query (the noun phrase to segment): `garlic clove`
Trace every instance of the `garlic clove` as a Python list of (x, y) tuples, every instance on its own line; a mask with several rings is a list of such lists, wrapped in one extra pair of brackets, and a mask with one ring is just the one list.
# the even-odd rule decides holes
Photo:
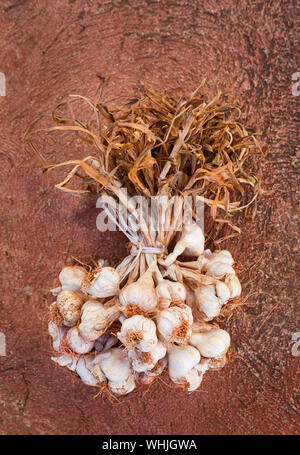
[(220, 278), (228, 274), (235, 274), (235, 271), (231, 265), (227, 263), (218, 261), (213, 261), (212, 263), (207, 266), (207, 270), (205, 274), (213, 276), (220, 277)]
[(169, 307), (171, 303), (176, 304), (181, 304), (185, 302), (187, 293), (185, 287), (182, 283), (178, 282), (174, 282), (169, 280), (163, 280), (156, 286), (156, 296), (157, 294), (159, 308), (163, 309)]
[(87, 272), (83, 267), (77, 266), (69, 266), (71, 267), (67, 267), (63, 268), (59, 275), (59, 279), (62, 286), (62, 290), (67, 290), (80, 291), (81, 286), (82, 282), (86, 279), (87, 273)]
[(95, 341), (105, 330), (109, 324), (119, 317), (119, 309), (117, 305), (114, 305), (110, 307), (106, 307), (101, 303), (93, 300), (89, 300), (82, 306), (81, 321), (79, 328), (81, 334), (86, 340), (91, 341)]
[(221, 281), (218, 281), (215, 286), (216, 290), (217, 297), (221, 300), (223, 304), (227, 302), (229, 300), (231, 293), (229, 288), (226, 284)]
[(65, 338), (69, 329), (68, 328), (63, 326), (59, 327), (57, 325), (54, 321), (49, 321), (48, 326), (48, 332), (52, 339), (52, 345), (54, 350), (59, 352), (60, 350), (61, 352), (61, 343)]
[(152, 320), (141, 315), (135, 315), (125, 320), (122, 325), (120, 332), (117, 333), (117, 336), (122, 343), (127, 347), (134, 347), (144, 352), (148, 352), (152, 350), (157, 344), (156, 326)]
[(180, 306), (173, 306), (161, 311), (156, 318), (157, 324), (157, 328), (162, 338), (167, 342), (186, 343), (189, 339), (191, 335), (192, 331), (191, 326), (193, 322), (193, 317), (192, 312), (190, 307), (184, 304)]
[(83, 295), (75, 291), (71, 290), (64, 290), (59, 293), (57, 297), (57, 302), (56, 300), (57, 307), (64, 321), (64, 326), (74, 327), (80, 318), (80, 311), (84, 301)]
[(198, 287), (195, 291), (195, 305), (202, 315), (205, 321), (209, 321), (213, 319), (219, 315), (222, 307), (222, 303), (218, 297), (215, 294), (214, 286), (208, 285), (203, 285)]
[(208, 358), (220, 357), (226, 353), (230, 345), (230, 336), (225, 330), (219, 329), (213, 329), (209, 331), (201, 333), (193, 333), (190, 340), (190, 344), (196, 347), (199, 351), (202, 356)]
[(104, 298), (117, 295), (119, 292), (120, 277), (118, 271), (111, 267), (103, 267), (100, 271), (96, 273), (94, 277), (92, 282), (87, 286), (83, 285), (82, 289), (85, 290), (89, 294), (95, 297), (100, 298)]
[(71, 348), (72, 351), (78, 354), (85, 354), (89, 352), (93, 349), (94, 343), (93, 341), (88, 341), (86, 340), (81, 336), (77, 327), (72, 327), (68, 332), (66, 338), (67, 345)]
[(131, 362), (132, 367), (135, 372), (145, 372), (154, 368), (158, 361), (166, 355), (166, 347), (162, 342), (158, 341), (154, 348), (148, 352), (139, 351), (138, 349), (128, 351), (128, 358)]
[(119, 298), (120, 305), (123, 312), (128, 315), (135, 314), (139, 312), (145, 313), (149, 313), (153, 312), (156, 308), (157, 304), (157, 298), (154, 286), (152, 275), (153, 272), (148, 270), (148, 271), (138, 279), (138, 281), (131, 283), (123, 288), (120, 293)]
[(184, 375), (197, 365), (200, 361), (200, 355), (199, 350), (192, 346), (188, 345), (173, 345), (168, 351), (169, 376), (173, 382), (178, 381), (182, 379)]
[(230, 274), (225, 277), (225, 283), (228, 287), (230, 291), (230, 298), (236, 298), (240, 296), (242, 290), (240, 282), (238, 278), (235, 274)]

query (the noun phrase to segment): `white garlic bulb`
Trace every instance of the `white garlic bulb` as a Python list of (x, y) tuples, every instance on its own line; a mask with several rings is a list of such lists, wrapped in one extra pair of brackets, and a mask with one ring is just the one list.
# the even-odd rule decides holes
[(227, 274), (225, 278), (225, 283), (229, 289), (230, 293), (230, 298), (236, 298), (240, 296), (242, 291), (240, 282), (238, 278), (235, 274)]
[(66, 367), (71, 371), (75, 372), (76, 368), (77, 362), (79, 358), (78, 356), (72, 356), (64, 354), (61, 355), (56, 357), (51, 357), (51, 360), (63, 367)]
[(186, 291), (185, 287), (182, 283), (178, 282), (174, 282), (169, 280), (163, 280), (156, 286), (156, 293), (158, 300), (158, 304), (160, 309), (168, 308), (171, 303), (176, 304), (181, 304), (185, 302), (186, 298)]
[(150, 313), (154, 311), (157, 305), (157, 298), (156, 294), (153, 280), (152, 275), (152, 271), (148, 269), (148, 271), (138, 279), (138, 281), (131, 283), (123, 288), (120, 293), (119, 298), (120, 305), (123, 312), (128, 315), (135, 314), (139, 312), (144, 313)]
[(174, 249), (173, 252), (168, 255), (163, 264), (167, 267), (169, 266), (182, 254), (189, 257), (197, 257), (203, 254), (205, 241), (202, 229), (196, 224), (184, 224), (181, 236)]
[(99, 366), (100, 365), (95, 365), (95, 357), (92, 355), (81, 356), (77, 363), (76, 372), (85, 384), (95, 386), (100, 383), (106, 380), (104, 375)]
[(71, 349), (74, 352), (78, 354), (85, 354), (89, 352), (93, 349), (94, 343), (93, 341), (89, 341), (84, 339), (79, 332), (78, 328), (76, 327), (72, 327), (68, 332), (66, 337), (66, 341), (68, 345)]
[(214, 285), (200, 285), (195, 291), (195, 305), (202, 315), (204, 320), (207, 321), (211, 320), (219, 315), (222, 307), (222, 301), (217, 297), (215, 293), (215, 289)]
[(224, 262), (216, 261), (217, 262), (212, 262), (207, 268), (206, 274), (208, 275), (215, 276), (220, 278), (228, 274), (235, 274), (235, 270), (233, 268), (230, 264)]
[(231, 293), (229, 287), (223, 282), (222, 281), (218, 281), (215, 285), (215, 290), (217, 297), (223, 302), (221, 303), (225, 303), (229, 300)]
[(66, 326), (71, 326), (69, 327), (75, 326), (80, 318), (80, 311), (84, 301), (83, 295), (75, 291), (71, 290), (65, 290), (58, 293), (56, 304), (58, 309), (60, 313), (63, 318), (64, 324)]
[(219, 329), (214, 329), (201, 333), (193, 333), (190, 340), (190, 344), (196, 347), (199, 351), (202, 356), (207, 358), (220, 357), (226, 353), (230, 345), (230, 336), (225, 330)]
[(152, 350), (148, 352), (141, 351), (137, 349), (131, 350), (128, 351), (128, 357), (131, 362), (133, 370), (136, 372), (145, 372), (153, 369), (159, 360), (163, 358), (166, 354), (166, 346), (161, 342), (159, 340)]
[(167, 365), (168, 363), (167, 356), (165, 356), (156, 363), (155, 367), (151, 370), (146, 370), (148, 371), (137, 373), (139, 372), (135, 372), (135, 376), (138, 383), (145, 385), (150, 385), (163, 371)]
[(92, 300), (85, 303), (82, 307), (81, 322), (79, 326), (80, 333), (86, 340), (91, 341), (95, 341), (103, 333), (106, 328), (111, 322), (119, 317), (119, 310), (117, 304), (110, 307), (105, 307), (102, 303)]
[(234, 260), (230, 252), (226, 250), (221, 250), (213, 253), (209, 250), (204, 250), (205, 261), (203, 265), (203, 270), (206, 271), (209, 266), (216, 262), (220, 262), (225, 263), (229, 265), (233, 265), (234, 261)]
[(118, 271), (111, 267), (103, 267), (100, 271), (95, 274), (91, 283), (87, 286), (83, 288), (89, 294), (95, 297), (100, 298), (104, 298), (117, 295), (119, 290), (120, 277)]
[(68, 290), (79, 291), (81, 287), (81, 285), (86, 278), (87, 274), (86, 270), (82, 267), (78, 266), (71, 266), (67, 267), (64, 267), (60, 273), (59, 275), (59, 279), (62, 286), (62, 290)]
[(48, 331), (52, 339), (52, 345), (54, 350), (59, 352), (61, 349), (61, 343), (65, 338), (69, 329), (68, 328), (63, 326), (59, 327), (57, 325), (54, 321), (49, 321), (48, 326)]
[(152, 350), (157, 343), (156, 326), (152, 320), (141, 315), (135, 315), (123, 321), (120, 332), (117, 333), (117, 336), (122, 343), (127, 347), (134, 347), (144, 352), (148, 352)]
[(95, 362), (99, 363), (102, 370), (105, 376), (109, 380), (108, 384), (112, 392), (121, 395), (127, 394), (135, 388), (135, 382), (133, 373), (125, 350), (120, 348), (113, 348), (105, 352), (100, 354), (96, 356)]
[(156, 320), (157, 322), (157, 328), (162, 338), (167, 342), (186, 343), (189, 339), (191, 335), (192, 331), (191, 326), (193, 322), (193, 317), (192, 312), (190, 307), (184, 304), (180, 306), (173, 306), (161, 311), (157, 316)]
[(184, 381), (184, 375), (197, 365), (200, 361), (200, 355), (199, 350), (192, 346), (188, 345), (174, 345), (168, 350), (169, 372), (170, 377), (173, 382), (178, 381)]

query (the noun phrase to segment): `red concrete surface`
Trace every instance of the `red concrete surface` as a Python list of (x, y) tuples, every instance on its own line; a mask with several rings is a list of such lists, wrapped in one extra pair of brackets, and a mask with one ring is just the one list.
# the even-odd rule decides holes
[[(92, 1), (0, 0), (0, 71), (6, 75), (7, 97), (0, 97), (1, 253), (1, 281), (0, 332), (6, 333), (7, 357), (0, 357), (0, 434), (295, 434), (299, 429), (299, 358), (291, 355), (291, 334), (300, 331), (298, 282), (299, 278), (299, 220), (296, 210), (298, 191), (298, 178), (296, 114), (299, 98), (292, 96), (292, 74), (298, 70), (295, 21), (297, 16), (296, 1), (223, 1), (136, 0)], [(270, 153), (262, 165), (265, 195), (261, 198), (256, 220), (252, 223), (239, 222), (243, 230), (242, 236), (228, 242), (227, 246), (247, 268), (260, 259), (258, 266), (241, 276), (252, 283), (244, 288), (256, 291), (248, 300), (254, 305), (245, 306), (245, 317), (232, 319), (229, 325), (236, 359), (221, 371), (208, 373), (199, 392), (189, 395), (176, 391), (157, 381), (148, 392), (138, 390), (113, 405), (107, 398), (93, 399), (95, 391), (55, 366), (51, 361), (45, 323), (47, 289), (56, 284), (57, 275), (71, 254), (84, 260), (92, 256), (121, 256), (125, 254), (125, 239), (119, 234), (100, 234), (94, 224), (98, 212), (92, 200), (75, 198), (53, 189), (55, 180), (52, 175), (49, 185), (42, 181), (39, 164), (23, 143), (22, 136), (27, 126), (38, 114), (49, 110), (69, 92), (93, 97), (99, 81), (97, 75), (103, 76), (112, 74), (111, 98), (140, 93), (144, 85), (189, 93), (207, 76), (207, 91), (212, 93), (216, 87), (233, 90), (240, 102), (248, 104), (247, 123), (262, 131), (264, 141), (270, 145)], [(60, 151), (60, 159), (72, 158), (72, 142)], [(49, 155), (54, 156), (55, 148), (49, 138)]]

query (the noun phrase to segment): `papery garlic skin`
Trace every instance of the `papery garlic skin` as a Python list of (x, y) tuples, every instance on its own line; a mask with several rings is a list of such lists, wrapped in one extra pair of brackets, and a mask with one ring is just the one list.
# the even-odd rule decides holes
[(202, 356), (208, 358), (220, 357), (226, 353), (230, 345), (230, 335), (225, 330), (219, 329), (213, 329), (207, 332), (199, 333), (193, 333), (190, 340), (190, 344), (196, 347), (199, 351)]
[(130, 360), (132, 367), (135, 372), (145, 372), (153, 369), (159, 360), (163, 358), (166, 354), (166, 347), (162, 342), (158, 341), (154, 348), (148, 352), (139, 351), (138, 349), (128, 351), (128, 359)]
[[(103, 267), (100, 271), (96, 273), (91, 283), (85, 289), (88, 294), (98, 298), (104, 298), (117, 295), (119, 291), (120, 277), (118, 271), (111, 267)], [(85, 287), (83, 285), (83, 290)]]
[(152, 277), (147, 272), (137, 281), (129, 284), (122, 289), (119, 295), (119, 300), (122, 311), (127, 312), (135, 312), (150, 313), (156, 310), (157, 302), (157, 298)]
[(117, 336), (122, 343), (127, 347), (134, 347), (144, 352), (149, 352), (154, 348), (158, 341), (156, 333), (156, 325), (152, 320), (141, 315), (135, 315), (123, 321), (120, 332), (117, 333)]
[(193, 322), (193, 317), (191, 308), (185, 304), (178, 306), (173, 306), (161, 311), (156, 318), (157, 324), (157, 328), (163, 340), (167, 342), (186, 343), (189, 339), (191, 335), (192, 331), (191, 326)]
[(240, 296), (242, 290), (240, 282), (238, 278), (235, 274), (227, 274), (225, 278), (225, 283), (229, 289), (230, 293), (230, 298), (236, 298)]
[(170, 378), (174, 382), (183, 380), (184, 375), (197, 365), (200, 361), (201, 356), (200, 355), (199, 350), (192, 346), (188, 345), (182, 345), (178, 346), (174, 344), (168, 351), (169, 373)]
[(86, 340), (91, 341), (95, 341), (105, 330), (108, 324), (119, 317), (118, 307), (116, 305), (106, 308), (102, 303), (92, 300), (88, 300), (82, 307), (81, 322), (79, 328), (81, 334)]
[(215, 294), (215, 287), (212, 285), (203, 285), (198, 287), (195, 291), (195, 305), (202, 315), (205, 321), (209, 321), (213, 319), (219, 315), (222, 307), (222, 301)]
[(60, 350), (61, 352), (61, 343), (65, 338), (69, 329), (68, 328), (63, 326), (59, 327), (57, 325), (54, 321), (49, 321), (48, 326), (48, 332), (52, 339), (52, 345), (54, 350), (59, 352)]
[(181, 304), (185, 302), (187, 293), (185, 287), (182, 283), (178, 282), (174, 282), (169, 280), (163, 280), (156, 286), (156, 293), (158, 300), (158, 305), (160, 309), (164, 309), (169, 307), (171, 303), (176, 304)]
[(235, 271), (232, 266), (227, 263), (221, 262), (214, 262), (208, 266), (207, 269), (206, 274), (208, 275), (215, 276), (221, 278), (225, 275), (229, 274), (233, 274), (236, 272)]
[(83, 282), (86, 278), (87, 276), (87, 272), (83, 267), (77, 266), (71, 266), (67, 267), (64, 267), (60, 273), (59, 275), (59, 279), (62, 287), (62, 290), (67, 290), (80, 291), (81, 286)]
[(80, 318), (80, 314), (81, 308), (84, 302), (83, 295), (75, 291), (71, 290), (65, 290), (58, 293), (56, 304), (58, 309), (60, 313), (63, 318), (64, 324), (66, 326), (72, 327), (76, 325), (76, 324)]
[(72, 351), (78, 354), (85, 354), (89, 352), (93, 349), (94, 345), (94, 342), (85, 340), (81, 335), (77, 327), (72, 327), (68, 332), (66, 338), (66, 342)]

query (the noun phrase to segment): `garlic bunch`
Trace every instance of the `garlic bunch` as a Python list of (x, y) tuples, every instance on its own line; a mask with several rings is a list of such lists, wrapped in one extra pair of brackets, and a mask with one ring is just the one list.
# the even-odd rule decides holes
[(168, 308), (161, 311), (156, 318), (158, 331), (164, 341), (166, 342), (187, 343), (192, 333), (192, 329), (193, 317), (191, 308), (185, 304), (179, 306), (173, 306)]
[(119, 290), (120, 277), (118, 271), (111, 267), (102, 267), (94, 276), (92, 282), (87, 284), (82, 287), (86, 292), (88, 294), (98, 298), (104, 298), (114, 296), (118, 294)]

